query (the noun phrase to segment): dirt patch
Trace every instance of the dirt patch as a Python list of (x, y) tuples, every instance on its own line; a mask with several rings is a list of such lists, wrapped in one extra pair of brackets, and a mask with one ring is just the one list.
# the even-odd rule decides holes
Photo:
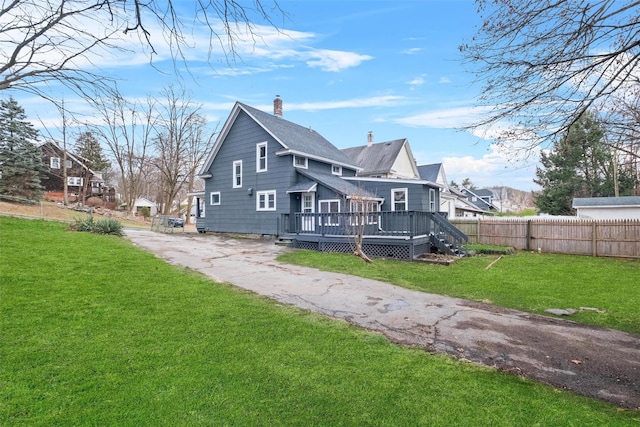
[(443, 265), (447, 266), (455, 262), (461, 258), (459, 257), (444, 254), (430, 253), (426, 253), (419, 256), (414, 260), (421, 262), (433, 264)]

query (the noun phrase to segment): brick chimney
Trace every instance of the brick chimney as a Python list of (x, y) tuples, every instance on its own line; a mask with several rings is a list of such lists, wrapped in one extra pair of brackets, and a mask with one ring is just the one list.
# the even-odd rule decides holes
[(371, 147), (374, 141), (374, 136), (373, 131), (369, 131), (367, 137), (367, 145)]
[(274, 110), (274, 115), (277, 117), (282, 118), (283, 109), (282, 100), (279, 95), (276, 95), (274, 101), (273, 100)]

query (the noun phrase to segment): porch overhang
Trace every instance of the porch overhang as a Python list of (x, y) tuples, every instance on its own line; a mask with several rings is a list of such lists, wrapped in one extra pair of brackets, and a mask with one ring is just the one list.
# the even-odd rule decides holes
[(298, 183), (291, 187), (287, 190), (287, 194), (298, 193), (308, 193), (315, 192), (317, 189), (317, 185), (319, 185), (315, 182), (306, 182), (302, 183)]

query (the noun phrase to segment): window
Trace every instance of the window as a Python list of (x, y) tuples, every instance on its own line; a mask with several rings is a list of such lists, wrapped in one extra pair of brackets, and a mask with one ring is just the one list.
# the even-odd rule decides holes
[(392, 211), (404, 211), (408, 210), (408, 205), (407, 203), (408, 199), (407, 194), (408, 196), (408, 191), (405, 187), (401, 189), (392, 189), (391, 192), (392, 198), (391, 196), (392, 204)]
[(259, 191), (255, 194), (257, 195), (256, 202), (256, 211), (276, 211), (276, 190), (271, 190), (269, 191)]
[(337, 165), (332, 165), (332, 174), (335, 175), (341, 176), (342, 174), (342, 167)]
[(298, 156), (294, 155), (293, 159), (293, 163), (294, 167), (302, 168), (307, 169), (308, 167), (308, 160), (306, 157)]
[(336, 199), (334, 200), (319, 200), (319, 213), (324, 214), (331, 214), (329, 215), (323, 215), (323, 225), (333, 225), (331, 226), (339, 225), (339, 218), (337, 214), (340, 212), (340, 201)]
[[(367, 213), (367, 218), (365, 223), (369, 225), (378, 223), (379, 216), (377, 213), (379, 210), (379, 206), (378, 202), (374, 201), (351, 201), (350, 208), (351, 206), (351, 212), (356, 213)], [(356, 216), (354, 225), (359, 225), (358, 217)]]
[(235, 188), (241, 188), (242, 186), (242, 160), (238, 160), (233, 162), (233, 183), (232, 187)]
[(267, 142), (263, 142), (256, 145), (256, 172), (262, 172), (267, 171)]
[(220, 192), (211, 192), (210, 195), (210, 205), (220, 205)]
[(60, 169), (60, 163), (61, 165), (60, 158), (56, 157), (51, 157), (50, 160), (50, 168), (53, 169)]
[(435, 189), (429, 189), (429, 211), (432, 212), (436, 212), (436, 194)]
[(65, 164), (68, 169), (72, 168), (72, 164), (71, 160), (66, 160)]
[(70, 186), (82, 186), (83, 184), (83, 178), (79, 177), (67, 177), (67, 185)]

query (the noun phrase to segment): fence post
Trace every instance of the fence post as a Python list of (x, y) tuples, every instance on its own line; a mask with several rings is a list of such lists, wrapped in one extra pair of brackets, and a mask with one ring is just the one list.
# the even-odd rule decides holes
[(597, 257), (597, 225), (596, 221), (592, 221), (592, 255), (593, 257)]
[(525, 247), (527, 251), (530, 251), (531, 233), (531, 220), (527, 220), (526, 227), (526, 242)]

